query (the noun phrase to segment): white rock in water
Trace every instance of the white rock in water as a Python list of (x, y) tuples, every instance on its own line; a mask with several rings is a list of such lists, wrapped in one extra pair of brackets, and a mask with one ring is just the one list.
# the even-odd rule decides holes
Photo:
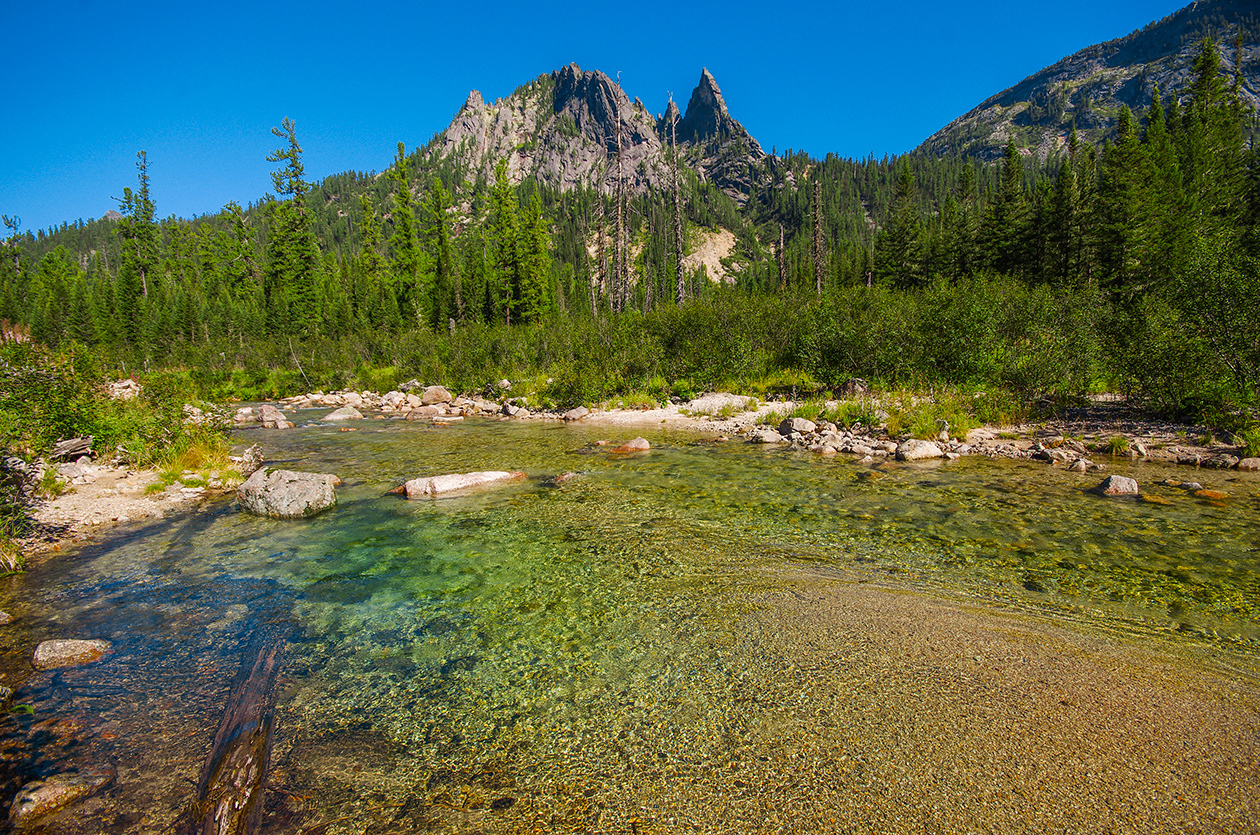
[(87, 640), (71, 639), (55, 639), (45, 641), (39, 644), (34, 652), (33, 663), (36, 668), (44, 670), (83, 665), (95, 662), (111, 649), (110, 642), (98, 639)]
[(483, 486), (504, 483), (524, 478), (527, 474), (517, 471), (483, 471), (479, 472), (449, 474), (432, 477), (421, 477), (407, 481), (402, 487), (408, 499), (427, 497)]

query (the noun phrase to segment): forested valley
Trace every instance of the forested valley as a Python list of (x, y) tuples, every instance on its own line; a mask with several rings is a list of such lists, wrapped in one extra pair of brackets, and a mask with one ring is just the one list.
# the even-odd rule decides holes
[[(494, 177), (472, 174), (434, 141), (409, 153), (401, 142), (393, 165), (383, 173), (350, 172), (309, 182), (295, 125), (287, 119), (276, 130), (274, 195), (194, 219), (160, 218), (150, 190), (150, 160), (140, 151), (136, 178), (109, 217), (31, 232), (10, 217), (0, 260), (0, 311), (7, 343), (126, 375), (164, 372), (192, 398), (279, 397), (306, 389), (389, 388), (410, 377), (471, 391), (501, 377), (530, 380), (540, 406), (562, 407), (626, 397), (661, 400), (711, 389), (822, 392), (857, 377), (886, 388), (1001, 392), (1024, 413), (1061, 406), (1090, 393), (1114, 390), (1159, 413), (1240, 431), (1258, 421), (1260, 352), (1253, 321), (1260, 304), (1260, 158), (1253, 144), (1257, 120), (1221, 68), (1218, 46), (1205, 40), (1188, 89), (1156, 93), (1145, 112), (1120, 113), (1118, 132), (1099, 148), (1072, 138), (1063, 152), (1042, 160), (1011, 144), (998, 164), (914, 155), (853, 160), (788, 151), (748, 164), (746, 191), (733, 194), (699, 178), (688, 161), (702, 149), (678, 145), (671, 158), (676, 184), (633, 192), (587, 185), (562, 192), (527, 178), (514, 184), (502, 160)], [(720, 228), (736, 237), (719, 280), (679, 259)]]

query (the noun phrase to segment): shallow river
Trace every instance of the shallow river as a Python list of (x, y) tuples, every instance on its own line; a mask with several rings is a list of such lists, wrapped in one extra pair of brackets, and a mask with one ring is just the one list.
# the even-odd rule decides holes
[[(23, 782), (63, 770), (114, 763), (116, 784), (49, 822), (47, 832), (165, 832), (194, 794), (234, 674), (259, 635), (286, 636), (263, 831), (291, 833), (789, 831), (1178, 831), (1186, 822), (1121, 779), (1082, 759), (1080, 779), (1044, 760), (1089, 747), (1019, 722), (1099, 692), (1098, 675), (1063, 665), (1062, 658), (1113, 659), (1101, 666), (1119, 681), (1095, 701), (1101, 721), (1140, 702), (1149, 717), (1201, 708), (1238, 738), (1202, 742), (1220, 771), (1256, 770), (1255, 662), (1260, 652), (1260, 477), (1113, 463), (1112, 471), (1135, 476), (1153, 501), (1101, 498), (1085, 491), (1100, 480), (1038, 465), (977, 459), (873, 468), (737, 443), (698, 443), (698, 435), (645, 431), (651, 452), (618, 457), (591, 442), (628, 440), (636, 430), (484, 420), (441, 429), (399, 421), (363, 421), (351, 430), (302, 424), (323, 412), (300, 413), (298, 430), (240, 432), (240, 443), (261, 442), (269, 464), (340, 475), (339, 506), (310, 521), (272, 521), (241, 514), (230, 498), (209, 500), (201, 510), (86, 545), (2, 582), (0, 607), (21, 617), (0, 635), (0, 647), (17, 659), (46, 637), (106, 637), (115, 650), (99, 665), (30, 677), (6, 723), (6, 802)], [(1198, 766), (1179, 761), (1149, 784), (1173, 794), (1217, 796), (1200, 831), (1235, 831), (1258, 818), (1253, 788), (1223, 792)], [(504, 489), (411, 503), (386, 492), (412, 476), (485, 469), (526, 470), (530, 479)], [(994, 777), (993, 750), (1004, 764), (1048, 739), (1067, 747), (1040, 753), (1041, 776)], [(1047, 665), (995, 691), (993, 656)], [(1228, 497), (1209, 501), (1157, 481), (1193, 477)], [(1074, 802), (1070, 819), (993, 817)], [(1044, 707), (1009, 707), (1039, 687), (1057, 690)], [(908, 759), (928, 762), (946, 750), (950, 760), (909, 776)], [(1186, 689), (1174, 707), (1161, 702), (1171, 681)], [(546, 479), (569, 470), (579, 477), (554, 487)], [(1005, 719), (976, 716), (996, 701)], [(1134, 686), (1124, 705), (1101, 704)], [(1006, 727), (997, 746), (983, 734)]]

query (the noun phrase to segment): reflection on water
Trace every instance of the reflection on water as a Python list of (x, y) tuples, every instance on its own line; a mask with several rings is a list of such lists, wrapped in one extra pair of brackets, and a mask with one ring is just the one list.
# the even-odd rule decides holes
[[(105, 759), (123, 763), (116, 790), (91, 800), (57, 831), (162, 831), (191, 794), (242, 649), (263, 625), (283, 621), (295, 630), (285, 660), (268, 822), (277, 833), (330, 823), (327, 831), (639, 831), (652, 774), (708, 786), (751, 733), (749, 714), (758, 664), (740, 623), (789, 565), (853, 568), (915, 585), (1036, 609), (1131, 632), (1172, 633), (1251, 656), (1260, 632), (1260, 496), (1254, 477), (1204, 473), (1195, 477), (1230, 496), (1215, 503), (1155, 483), (1173, 470), (1122, 466), (1164, 503), (1104, 499), (1083, 492), (1099, 479), (1034, 465), (978, 460), (874, 468), (739, 444), (693, 445), (691, 435), (650, 434), (651, 453), (618, 457), (587, 445), (598, 438), (625, 440), (614, 429), (489, 422), (437, 429), (396, 421), (363, 421), (354, 433), (321, 426), (240, 436), (293, 468), (337, 473), (343, 480), (337, 509), (301, 523), (264, 520), (237, 513), (228, 499), (213, 500), (206, 511), (96, 545), (10, 581), (3, 608), (23, 615), (0, 639), (14, 656), (49, 636), (107, 637), (116, 647), (107, 664), (37, 676), (17, 695), (36, 712), (14, 714), (8, 726), (9, 797), (26, 779)], [(532, 479), (498, 491), (409, 503), (385, 492), (414, 475), (481, 469), (525, 469)], [(557, 488), (544, 480), (566, 470), (581, 476)]]

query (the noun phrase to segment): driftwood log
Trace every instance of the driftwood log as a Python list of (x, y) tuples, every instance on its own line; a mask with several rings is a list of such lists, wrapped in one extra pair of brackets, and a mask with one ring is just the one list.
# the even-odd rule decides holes
[(251, 643), (231, 692), (209, 757), (204, 765), (195, 800), (186, 810), (175, 830), (178, 835), (251, 835), (259, 830), (264, 808), (264, 785), (268, 774), (272, 735), (276, 677), (280, 667), (287, 630), (260, 630), (262, 634)]

